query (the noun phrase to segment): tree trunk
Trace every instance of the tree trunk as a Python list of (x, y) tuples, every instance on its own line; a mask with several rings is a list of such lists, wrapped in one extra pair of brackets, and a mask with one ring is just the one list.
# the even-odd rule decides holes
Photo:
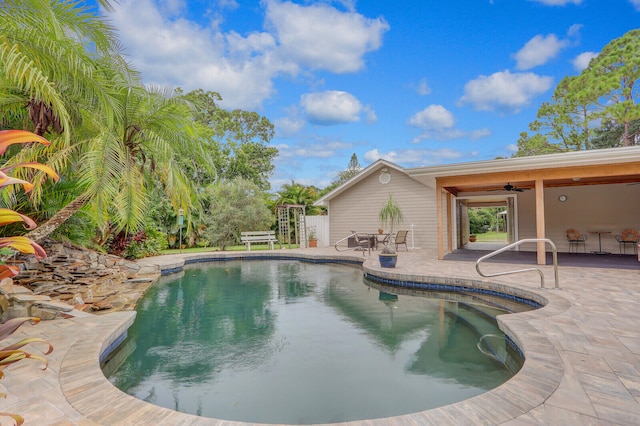
[(68, 204), (56, 213), (48, 220), (44, 223), (25, 235), (25, 236), (33, 241), (38, 242), (48, 236), (53, 232), (74, 214), (87, 204), (90, 198), (87, 194), (82, 194)]

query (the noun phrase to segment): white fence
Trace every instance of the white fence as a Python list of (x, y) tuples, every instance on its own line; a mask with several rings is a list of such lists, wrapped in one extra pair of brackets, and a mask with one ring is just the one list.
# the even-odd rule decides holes
[(315, 227), (316, 233), (318, 237), (318, 247), (326, 247), (330, 246), (330, 233), (329, 216), (325, 215), (319, 216), (306, 216), (305, 218), (307, 229)]

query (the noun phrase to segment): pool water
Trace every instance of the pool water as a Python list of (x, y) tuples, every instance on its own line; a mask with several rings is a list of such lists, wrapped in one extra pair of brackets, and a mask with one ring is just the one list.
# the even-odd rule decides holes
[(151, 288), (138, 305), (136, 322), (130, 329), (128, 338), (104, 369), (110, 380), (123, 391), (154, 404), (187, 413), (228, 420), (268, 423), (297, 424), (327, 423), (386, 417), (416, 412), (467, 399), (498, 386), (513, 376), (523, 361), (507, 345), (494, 317), (505, 311), (468, 302), (393, 294), (391, 289), (370, 287), (364, 283), (362, 268), (345, 265), (279, 261), (237, 261), (209, 263), (162, 279)]

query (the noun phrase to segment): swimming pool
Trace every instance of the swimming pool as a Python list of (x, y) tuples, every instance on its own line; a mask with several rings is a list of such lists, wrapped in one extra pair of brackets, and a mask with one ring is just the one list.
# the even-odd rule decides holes
[(121, 351), (132, 353), (110, 378), (113, 383), (131, 395), (168, 408), (203, 416), (254, 422), (307, 424), (384, 417), (420, 411), (466, 399), (495, 387), (509, 379), (521, 364), (521, 360), (511, 349), (491, 318), (503, 311), (492, 306), (478, 305), (473, 297), (456, 296), (456, 300), (436, 299), (392, 294), (396, 291), (378, 284), (373, 287), (363, 283), (361, 268), (333, 264), (319, 265), (293, 261), (233, 261), (188, 268), (179, 276), (171, 276), (154, 285), (138, 306), (138, 317)]

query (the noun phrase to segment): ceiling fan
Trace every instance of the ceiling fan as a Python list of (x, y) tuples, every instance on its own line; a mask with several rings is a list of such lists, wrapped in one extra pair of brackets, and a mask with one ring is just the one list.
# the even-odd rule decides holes
[(505, 186), (504, 184), (503, 190), (508, 192), (512, 191), (517, 192), (522, 192), (526, 190), (528, 190), (531, 188), (518, 188), (514, 186), (509, 183), (508, 182)]

